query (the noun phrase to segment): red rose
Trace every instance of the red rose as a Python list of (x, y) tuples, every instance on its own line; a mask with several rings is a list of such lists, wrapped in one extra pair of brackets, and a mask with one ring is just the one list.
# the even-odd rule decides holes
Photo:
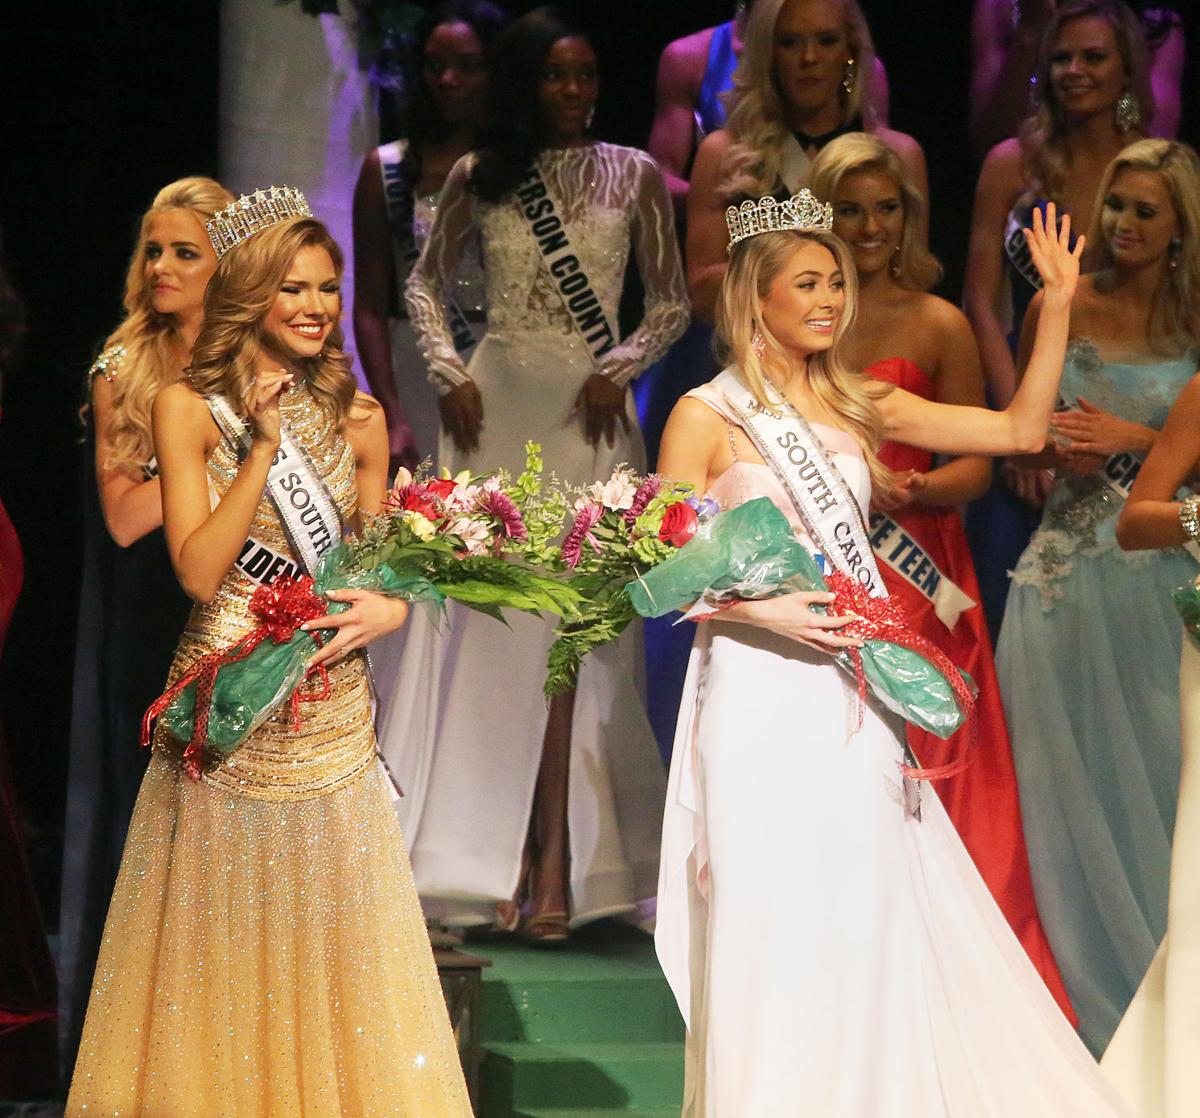
[(416, 512), (428, 519), (435, 522), (443, 518), (432, 496), (424, 487), (416, 486), (410, 486), (404, 495), (402, 503), (403, 510)]
[(683, 547), (696, 533), (699, 521), (696, 511), (686, 502), (679, 502), (666, 509), (658, 535), (659, 539), (676, 547)]
[(436, 478), (428, 481), (426, 484), (427, 490), (439, 499), (444, 500), (451, 495), (458, 485), (453, 479), (445, 478)]

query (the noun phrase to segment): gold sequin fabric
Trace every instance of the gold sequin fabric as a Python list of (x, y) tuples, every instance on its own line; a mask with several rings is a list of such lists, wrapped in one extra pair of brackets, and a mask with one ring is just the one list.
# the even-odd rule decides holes
[[(232, 758), (193, 781), (179, 769), (179, 745), (160, 735), (136, 805), (106, 927), (66, 1113), (73, 1118), (341, 1118), (468, 1118), (471, 1112), (407, 856), (381, 772), (372, 761), (374, 745), (362, 659), (355, 656), (332, 671), (333, 696), (303, 705), (298, 733), (286, 714), (271, 717)], [(352, 454), (302, 389), (286, 397), (285, 416), (348, 518), (356, 500)], [(253, 586), (231, 573), (212, 602), (194, 610), (181, 640), (172, 677), (210, 648), (229, 644), (252, 626), (246, 606)], [(251, 534), (278, 550), (288, 550), (281, 526), (264, 497)], [(223, 446), (210, 459), (210, 477), (222, 493), (237, 472), (235, 458)]]

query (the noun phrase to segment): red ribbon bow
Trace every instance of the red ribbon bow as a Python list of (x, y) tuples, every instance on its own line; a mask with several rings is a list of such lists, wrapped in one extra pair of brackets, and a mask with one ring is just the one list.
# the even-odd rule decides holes
[[(833, 592), (834, 599), (827, 608), (830, 615), (853, 615), (855, 619), (837, 632), (864, 640), (883, 640), (905, 647), (925, 658), (946, 678), (965, 717), (972, 727), (972, 743), (978, 727), (974, 717), (976, 701), (960, 671), (939, 648), (910, 628), (896, 599), (875, 597), (857, 580), (835, 570), (826, 577), (829, 590)], [(943, 765), (930, 768), (903, 766), (905, 775), (913, 779), (940, 779), (959, 773), (968, 762), (964, 756)], [(862, 728), (865, 712), (867, 684), (860, 648), (847, 648), (855, 669), (858, 691), (858, 717), (856, 729)]]
[[(279, 645), (290, 641), (303, 623), (325, 615), (328, 605), (315, 592), (313, 579), (306, 575), (296, 579), (285, 576), (255, 590), (248, 605), (251, 612), (261, 623), (229, 648), (209, 653), (201, 658), (148, 708), (142, 719), (141, 746), (150, 746), (154, 723), (180, 693), (194, 682), (196, 686), (192, 735), (183, 754), (185, 772), (194, 779), (200, 779), (210, 714), (213, 688), (221, 667), (246, 659), (265, 638)], [(293, 729), (299, 730), (300, 702), (326, 700), (331, 694), (328, 674), (323, 664), (306, 671), (305, 680), (316, 674), (323, 684), (320, 691), (302, 694), (297, 687), (290, 699)], [(319, 648), (324, 642), (318, 633), (310, 632)]]

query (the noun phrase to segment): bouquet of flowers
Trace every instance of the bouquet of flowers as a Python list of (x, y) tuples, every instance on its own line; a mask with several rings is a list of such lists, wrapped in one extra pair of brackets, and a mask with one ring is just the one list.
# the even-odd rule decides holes
[(559, 489), (544, 485), (539, 446), (528, 443), (526, 469), (514, 482), (503, 472), (484, 477), (468, 475), (433, 477), (426, 471), (399, 471), (384, 513), (370, 520), (358, 537), (341, 543), (324, 556), (314, 578), (282, 579), (254, 591), (249, 607), (260, 623), (231, 647), (206, 655), (152, 705), (143, 720), (142, 743), (148, 746), (155, 719), (161, 719), (175, 739), (188, 743), (183, 757), (190, 776), (199, 777), (205, 753), (221, 758), (232, 752), (290, 696), (293, 717), (298, 719), (300, 703), (328, 697), (328, 681), (324, 668), (308, 669), (307, 662), (323, 641), (320, 632), (300, 630), (302, 622), (347, 609), (349, 604), (327, 601), (329, 591), (348, 588), (373, 590), (442, 610), (447, 597), (502, 620), (504, 608), (574, 617), (578, 608), (578, 590), (536, 569), (558, 552), (555, 544), (568, 508)]
[(1196, 579), (1175, 590), (1172, 595), (1173, 603), (1182, 620), (1186, 633), (1196, 646), (1200, 649), (1200, 574)]
[[(723, 513), (712, 500), (695, 498), (686, 487), (668, 486), (653, 476), (641, 479), (619, 469), (608, 482), (591, 487), (576, 500), (574, 521), (562, 545), (560, 560), (586, 603), (579, 614), (565, 618), (551, 651), (546, 691), (549, 696), (573, 685), (581, 659), (589, 650), (615, 638), (634, 616), (657, 617), (692, 606), (711, 612), (739, 600), (760, 599), (801, 590), (833, 592), (837, 597), (827, 610), (856, 617), (842, 632), (863, 638), (865, 648), (839, 651), (834, 660), (859, 681), (860, 719), (868, 686), (888, 707), (916, 725), (946, 739), (969, 719), (974, 707), (975, 685), (935, 647), (908, 628), (894, 600), (871, 598), (857, 582), (836, 572), (828, 573), (796, 538), (786, 518), (768, 498), (755, 498)], [(947, 770), (920, 770), (920, 776), (949, 775)]]

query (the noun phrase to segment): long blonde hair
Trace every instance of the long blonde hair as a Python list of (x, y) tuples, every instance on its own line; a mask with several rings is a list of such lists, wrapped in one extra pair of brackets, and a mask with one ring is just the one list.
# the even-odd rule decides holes
[[(863, 376), (848, 369), (840, 356), (841, 344), (856, 315), (857, 279), (850, 250), (838, 236), (818, 228), (759, 234), (734, 245), (716, 305), (717, 350), (722, 361), (736, 366), (740, 375), (762, 408), (775, 410), (765, 359), (772, 355), (783, 356), (784, 348), (765, 323), (761, 304), (774, 281), (800, 244), (808, 242), (824, 246), (832, 255), (845, 280), (845, 302), (829, 349), (810, 355), (807, 360), (807, 385), (822, 404), (842, 420), (863, 450), (875, 489), (890, 488), (892, 476), (876, 454), (883, 435), (882, 418), (874, 401), (891, 389), (886, 385), (876, 391)], [(760, 332), (766, 344), (762, 358), (756, 353), (751, 341)]]
[[(1200, 344), (1200, 159), (1192, 148), (1183, 143), (1161, 139), (1146, 139), (1130, 144), (1106, 168), (1098, 192), (1098, 201), (1088, 235), (1095, 267), (1102, 272), (1112, 267), (1114, 262), (1102, 229), (1103, 203), (1117, 174), (1124, 168), (1160, 174), (1172, 202), (1178, 223), (1178, 248), (1171, 250), (1170, 266), (1165, 267), (1151, 306), (1149, 340), (1152, 351), (1161, 354), (1175, 354)], [(1102, 292), (1107, 285), (1105, 276), (1099, 275), (1094, 282)]]
[(872, 172), (884, 175), (895, 183), (901, 199), (904, 222), (897, 253), (892, 264), (894, 276), (900, 287), (915, 291), (929, 291), (942, 276), (942, 266), (926, 246), (920, 231), (924, 226), (927, 207), (924, 197), (917, 188), (907, 165), (893, 149), (874, 136), (858, 132), (846, 134), (833, 140), (820, 151), (811, 167), (809, 185), (814, 194), (833, 203), (836, 211), (836, 195), (842, 181), (847, 175), (858, 172)]
[(141, 220), (138, 238), (127, 270), (124, 299), (125, 318), (104, 343), (104, 349), (122, 345), (126, 351), (118, 374), (112, 381), (112, 422), (107, 433), (111, 450), (102, 468), (109, 470), (138, 471), (154, 454), (151, 426), (151, 408), (159, 390), (174, 381), (177, 370), (172, 367), (172, 343), (177, 339), (174, 316), (160, 313), (153, 308), (151, 288), (145, 277), (146, 251), (150, 225), (157, 216), (172, 209), (187, 209), (204, 224), (214, 213), (233, 202), (233, 195), (211, 178), (195, 176), (176, 180), (160, 190)]
[[(775, 26), (786, 0), (757, 0), (747, 18), (741, 58), (733, 76), (733, 88), (726, 96), (728, 111), (727, 131), (732, 142), (723, 159), (721, 193), (728, 198), (744, 195), (755, 197), (776, 191), (780, 181), (781, 155), (791, 131), (785, 119), (785, 106), (774, 77), (773, 68)], [(875, 81), (875, 51), (867, 22), (857, 0), (839, 0), (849, 55), (855, 62), (858, 75), (852, 92), (840, 91), (843, 125), (861, 114), (866, 128), (875, 127), (878, 115), (873, 96)]]
[[(256, 360), (263, 336), (263, 323), (298, 252), (308, 246), (322, 247), (329, 253), (339, 280), (345, 263), (340, 249), (323, 224), (313, 218), (291, 218), (257, 233), (228, 251), (219, 263), (206, 292), (204, 321), (185, 375), (190, 386), (201, 395), (223, 394), (235, 408), (244, 408), (256, 369)], [(342, 352), (343, 334), (339, 323), (334, 323), (318, 356), (298, 360), (309, 390), (339, 431), (344, 428), (358, 389), (349, 358)]]
[(1035, 108), (1018, 130), (1022, 170), (1029, 192), (1045, 194), (1049, 199), (1061, 204), (1070, 158), (1066, 116), (1054, 90), (1050, 74), (1055, 42), (1063, 25), (1073, 19), (1092, 18), (1101, 20), (1111, 27), (1123, 62), (1127, 89), (1138, 101), (1143, 121), (1150, 121), (1155, 108), (1149, 73), (1149, 59), (1144, 30), (1136, 14), (1120, 0), (1073, 0), (1056, 8), (1047, 25), (1042, 38), (1034, 74)]

